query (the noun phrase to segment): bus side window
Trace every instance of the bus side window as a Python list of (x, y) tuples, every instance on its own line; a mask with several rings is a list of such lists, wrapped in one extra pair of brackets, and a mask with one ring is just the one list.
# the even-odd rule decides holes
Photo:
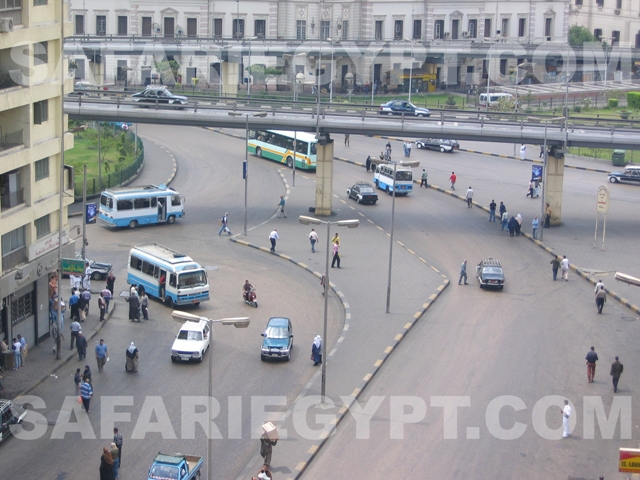
[(173, 287), (176, 287), (176, 275), (174, 274), (170, 274), (169, 279), (169, 285)]
[(134, 208), (137, 209), (145, 209), (150, 207), (150, 202), (148, 198), (138, 198), (134, 200)]
[(174, 206), (180, 206), (181, 204), (180, 197), (178, 196), (172, 196), (171, 201), (171, 205)]
[(132, 255), (131, 257), (130, 264), (131, 268), (132, 268), (136, 270), (141, 270), (142, 264), (142, 260)]
[(129, 210), (133, 209), (133, 201), (131, 200), (118, 200), (117, 203), (117, 209), (118, 211)]
[(150, 276), (153, 276), (154, 270), (154, 266), (148, 262), (147, 261), (143, 261), (142, 270), (142, 272)]
[(156, 197), (152, 197), (151, 200), (151, 206), (152, 208), (156, 208), (157, 206), (157, 199)]
[(156, 265), (153, 272), (153, 276), (155, 279), (159, 279), (160, 277), (160, 268), (157, 266)]

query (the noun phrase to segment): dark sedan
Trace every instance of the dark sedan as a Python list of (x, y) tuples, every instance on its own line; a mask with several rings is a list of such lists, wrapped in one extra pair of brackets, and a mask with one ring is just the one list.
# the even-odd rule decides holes
[(612, 172), (608, 175), (608, 178), (611, 183), (628, 182), (633, 183), (640, 184), (640, 167), (634, 166), (626, 167), (624, 171)]
[(446, 152), (451, 153), (455, 150), (459, 150), (459, 144), (456, 140), (444, 139), (435, 139), (430, 138), (426, 139), (417, 140), (416, 143), (417, 148), (421, 149), (425, 149), (438, 150), (443, 153)]
[(476, 276), (479, 282), (480, 288), (491, 287), (495, 287), (502, 290), (504, 286), (505, 280), (504, 272), (502, 267), (500, 261), (492, 258), (484, 259), (476, 266)]
[(188, 98), (185, 96), (173, 95), (169, 90), (164, 87), (149, 86), (142, 92), (136, 93), (132, 95), (132, 100), (139, 103), (159, 104), (178, 105), (188, 105)]
[(407, 101), (401, 100), (393, 100), (381, 105), (378, 113), (382, 115), (402, 115), (402, 114), (414, 116), (430, 117), (430, 111), (425, 108), (418, 107)]
[(378, 201), (378, 196), (374, 189), (372, 185), (366, 182), (358, 182), (347, 190), (348, 197), (356, 200), (360, 204), (367, 203), (374, 204)]
[(22, 428), (22, 423), (27, 414), (27, 411), (16, 405), (10, 400), (4, 399), (0, 399), (0, 416), (1, 420), (0, 429), (0, 442), (4, 441), (8, 437), (18, 430)]

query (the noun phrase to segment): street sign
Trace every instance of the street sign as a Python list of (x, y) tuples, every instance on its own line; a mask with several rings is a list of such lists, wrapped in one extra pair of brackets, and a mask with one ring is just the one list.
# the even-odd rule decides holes
[(606, 214), (608, 213), (609, 203), (609, 190), (607, 186), (601, 185), (603, 186), (598, 187), (597, 196), (597, 201), (596, 212)]
[(62, 262), (62, 274), (67, 275), (76, 275), (83, 276), (85, 271), (85, 262), (81, 259), (64, 259), (63, 257)]
[(620, 448), (619, 451), (619, 472), (630, 473), (640, 473), (640, 449)]

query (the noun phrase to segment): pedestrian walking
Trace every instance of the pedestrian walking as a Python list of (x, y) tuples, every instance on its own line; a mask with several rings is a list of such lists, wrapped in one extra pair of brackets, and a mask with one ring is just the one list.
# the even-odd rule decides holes
[(339, 243), (334, 243), (332, 250), (332, 261), (331, 268), (333, 268), (337, 261), (337, 268), (341, 268), (340, 265), (340, 261), (339, 250), (340, 246)]
[(455, 191), (455, 185), (457, 177), (455, 174), (455, 172), (452, 172), (451, 176), (449, 178), (451, 185), (451, 190)]
[(89, 365), (85, 365), (85, 368), (82, 375), (82, 379), (91, 385), (92, 385), (92, 373)]
[(261, 438), (260, 454), (262, 457), (266, 466), (270, 466), (271, 462), (272, 452), (272, 447), (277, 444), (277, 440), (273, 440), (269, 439), (267, 435), (263, 434)]
[(129, 305), (129, 320), (134, 322), (136, 321), (140, 322), (140, 299), (137, 294), (131, 294), (130, 296), (125, 298), (125, 300)]
[(86, 352), (88, 345), (86, 337), (83, 336), (82, 331), (78, 331), (78, 333), (76, 341), (76, 347), (79, 359), (79, 361), (82, 361), (85, 357), (86, 359)]
[(563, 256), (561, 263), (562, 278), (566, 280), (568, 283), (569, 264), (569, 260), (565, 257), (567, 256)]
[[(114, 290), (115, 282), (116, 278), (112, 271), (109, 271), (108, 275), (106, 279), (106, 288), (110, 291), (111, 295), (112, 299), (114, 295)], [(108, 303), (110, 302), (107, 302), (107, 312), (108, 310)]]
[(516, 221), (515, 230), (516, 236), (520, 236), (523, 219), (520, 213), (518, 213), (516, 217)]
[(550, 228), (550, 221), (552, 213), (552, 210), (549, 203), (546, 203), (545, 216), (545, 221), (543, 229), (544, 228)]
[(28, 352), (28, 346), (25, 338), (20, 334), (17, 335), (17, 340), (19, 341), (20, 345), (20, 351), (21, 365), (22, 367), (26, 366), (26, 359)]
[(540, 149), (539, 158), (543, 158), (544, 154), (544, 145), (540, 145)]
[(320, 284), (322, 288), (322, 293), (323, 297), (325, 295), (326, 287), (326, 273), (323, 273), (320, 279)]
[(273, 475), (268, 466), (264, 465), (258, 473), (257, 477), (252, 477), (252, 479), (259, 480), (271, 480), (273, 479)]
[(489, 221), (491, 222), (495, 222), (496, 220), (496, 204), (493, 198), (489, 206)]
[(96, 345), (95, 351), (96, 357), (99, 373), (102, 373), (104, 366), (108, 360), (109, 356), (108, 355), (108, 348), (103, 339), (100, 339), (99, 343), (100, 344)]
[(506, 207), (502, 201), (500, 203), (499, 209), (499, 213), (501, 220), (503, 215), (507, 210), (506, 209)]
[(80, 388), (82, 381), (81, 369), (77, 367), (74, 377), (74, 383), (76, 388), (75, 393), (76, 396), (80, 396)]
[(466, 259), (461, 263), (459, 282), (458, 280), (458, 285), (461, 285), (461, 283), (464, 277), (464, 284), (468, 286), (467, 279), (467, 273), (466, 271), (467, 261)]
[(572, 413), (571, 408), (569, 404), (569, 401), (565, 399), (564, 402), (564, 407), (561, 409), (563, 417), (563, 438), (566, 438), (570, 436), (569, 427), (569, 420)]
[(470, 185), (465, 195), (468, 208), (472, 208), (472, 204), (474, 193), (471, 187)]
[(421, 182), (420, 187), (425, 186), (423, 187), (428, 188), (427, 179), (428, 175), (425, 169), (423, 169), (421, 176)]
[(407, 143), (407, 148), (408, 152), (407, 156), (410, 157), (412, 149), (412, 143), (413, 142), (409, 141)]
[(228, 226), (228, 213), (225, 212), (225, 213), (219, 221), (221, 228), (218, 234), (219, 235), (220, 235), (225, 231), (227, 232), (230, 237), (231, 233), (231, 232)]
[(90, 402), (93, 395), (92, 385), (88, 382), (88, 378), (84, 377), (82, 382), (80, 386), (80, 397), (82, 401), (83, 407), (86, 413), (90, 413)]
[(508, 230), (511, 237), (513, 237), (515, 234), (516, 228), (518, 224), (518, 223), (515, 217), (511, 216), (508, 223)]
[(311, 244), (311, 249), (312, 253), (315, 253), (315, 244), (316, 244), (318, 240), (318, 236), (314, 229), (311, 229), (311, 231), (308, 236), (309, 239)]
[(90, 292), (91, 286), (91, 282), (92, 270), (88, 261), (86, 259), (85, 261), (85, 273), (82, 282), (82, 288), (85, 290), (89, 290)]
[(108, 313), (108, 309), (112, 296), (111, 292), (106, 286), (101, 292), (102, 297), (104, 298), (105, 304), (105, 314)]
[(288, 218), (287, 217), (285, 210), (285, 200), (283, 196), (281, 196), (278, 205), (279, 211), (277, 216), (279, 217), (277, 218), (281, 218), (281, 216), (284, 216), (284, 218)]
[(115, 480), (114, 471), (114, 464), (113, 459), (109, 450), (107, 447), (103, 447), (103, 452), (99, 469), (100, 475), (100, 480)]
[(588, 383), (593, 383), (596, 367), (596, 363), (599, 359), (597, 354), (595, 351), (594, 346), (591, 346), (590, 350), (587, 354), (585, 358), (586, 359), (587, 369)]
[(278, 239), (279, 241), (279, 236), (276, 228), (269, 235), (269, 239), (271, 243), (271, 246), (270, 251), (275, 254), (276, 243)]
[(537, 216), (532, 220), (532, 233), (533, 239), (537, 239), (537, 234), (539, 227), (539, 220)]
[(558, 257), (554, 256), (550, 263), (552, 265), (553, 279), (555, 282), (557, 279), (557, 274), (560, 267), (560, 261)]
[(528, 197), (530, 196), (532, 200), (534, 197), (534, 191), (535, 183), (532, 181), (534, 180), (530, 180), (528, 188), (528, 192), (526, 196)]
[(368, 156), (365, 162), (366, 171), (369, 172), (371, 168), (371, 156)]
[(597, 293), (601, 286), (604, 287), (604, 284), (602, 280), (600, 278), (595, 285), (594, 294)]
[(126, 351), (126, 363), (125, 368), (126, 372), (130, 372), (137, 373), (138, 371), (138, 367), (139, 351), (132, 341)]
[(85, 289), (81, 294), (81, 298), (84, 300), (85, 318), (89, 313), (90, 306), (90, 302), (92, 297), (91, 293), (89, 289)]
[(119, 433), (119, 429), (117, 427), (113, 429), (114, 434), (113, 441), (118, 449), (118, 455), (119, 467), (122, 467), (122, 454), (123, 442), (123, 438), (122, 434)]
[(392, 151), (392, 146), (390, 142), (391, 141), (388, 141), (385, 147), (386, 148), (386, 152), (390, 155)]
[(506, 210), (502, 213), (501, 218), (501, 231), (503, 231), (506, 229), (504, 228), (508, 228), (508, 221), (509, 215), (507, 211)]
[(614, 387), (614, 393), (617, 393), (618, 384), (620, 377), (623, 372), (623, 364), (620, 363), (618, 355), (616, 356), (614, 361), (611, 366), (610, 374), (612, 377), (613, 389)]
[(115, 443), (113, 441), (110, 445), (110, 453), (112, 457), (113, 461), (113, 469), (114, 479), (118, 479), (119, 477), (119, 470), (118, 449)]
[(346, 132), (344, 140), (344, 144), (345, 146), (349, 146), (350, 141), (350, 137), (348, 132), (347, 134)]
[(331, 240), (331, 242), (334, 246), (336, 243), (339, 247), (340, 243), (340, 239), (338, 235), (338, 233), (335, 233)]
[(598, 314), (601, 314), (602, 312), (603, 307), (606, 301), (606, 292), (603, 285), (602, 285), (595, 295), (595, 300), (598, 312)]
[(100, 321), (104, 321), (105, 317), (106, 309), (106, 302), (102, 291), (100, 294), (98, 298), (98, 303), (100, 314), (99, 322)]
[(520, 156), (521, 160), (525, 160), (526, 148), (526, 147), (523, 143), (520, 148)]
[(149, 303), (148, 296), (145, 291), (143, 291), (139, 298), (140, 304), (140, 309), (142, 313), (144, 321), (145, 320), (149, 320), (148, 313), (148, 307)]
[(320, 335), (317, 335), (314, 339), (312, 346), (311, 360), (315, 361), (314, 362), (313, 366), (319, 366), (322, 362), (322, 339)]
[(70, 349), (71, 350), (73, 350), (74, 346), (74, 342), (75, 344), (79, 333), (81, 329), (81, 327), (80, 323), (76, 320), (75, 320), (71, 323), (70, 328), (71, 332)]
[(57, 322), (56, 322), (52, 324), (51, 331), (51, 337), (54, 343), (53, 346), (53, 353), (55, 353), (57, 349), (58, 341), (58, 336), (60, 336), (60, 346), (64, 340), (64, 336), (62, 332), (59, 328)]

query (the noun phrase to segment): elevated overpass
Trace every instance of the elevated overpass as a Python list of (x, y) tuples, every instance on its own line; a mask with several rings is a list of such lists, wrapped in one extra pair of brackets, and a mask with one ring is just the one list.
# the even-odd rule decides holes
[[(333, 159), (333, 142), (329, 135), (333, 133), (343, 133), (367, 135), (389, 135), (410, 138), (451, 138), (465, 140), (506, 143), (547, 144), (552, 149), (547, 161), (545, 200), (551, 204), (553, 212), (552, 223), (559, 224), (561, 219), (562, 189), (564, 166), (563, 145), (588, 147), (640, 149), (639, 125), (630, 122), (608, 121), (605, 125), (599, 120), (583, 118), (566, 122), (561, 118), (543, 120), (535, 117), (524, 118), (502, 113), (440, 111), (427, 118), (380, 116), (376, 109), (369, 106), (335, 108), (325, 105), (319, 107), (310, 103), (264, 104), (258, 100), (229, 103), (198, 101), (182, 109), (171, 106), (149, 105), (145, 109), (128, 99), (118, 98), (69, 98), (65, 99), (64, 110), (72, 119), (208, 127), (245, 129), (247, 118), (252, 128), (317, 132), (319, 136), (317, 166), (318, 185), (324, 185), (324, 190), (316, 195), (316, 214), (328, 216), (331, 212), (331, 192), (326, 191), (332, 184), (330, 163)], [(265, 117), (255, 117), (254, 113), (266, 113)]]

